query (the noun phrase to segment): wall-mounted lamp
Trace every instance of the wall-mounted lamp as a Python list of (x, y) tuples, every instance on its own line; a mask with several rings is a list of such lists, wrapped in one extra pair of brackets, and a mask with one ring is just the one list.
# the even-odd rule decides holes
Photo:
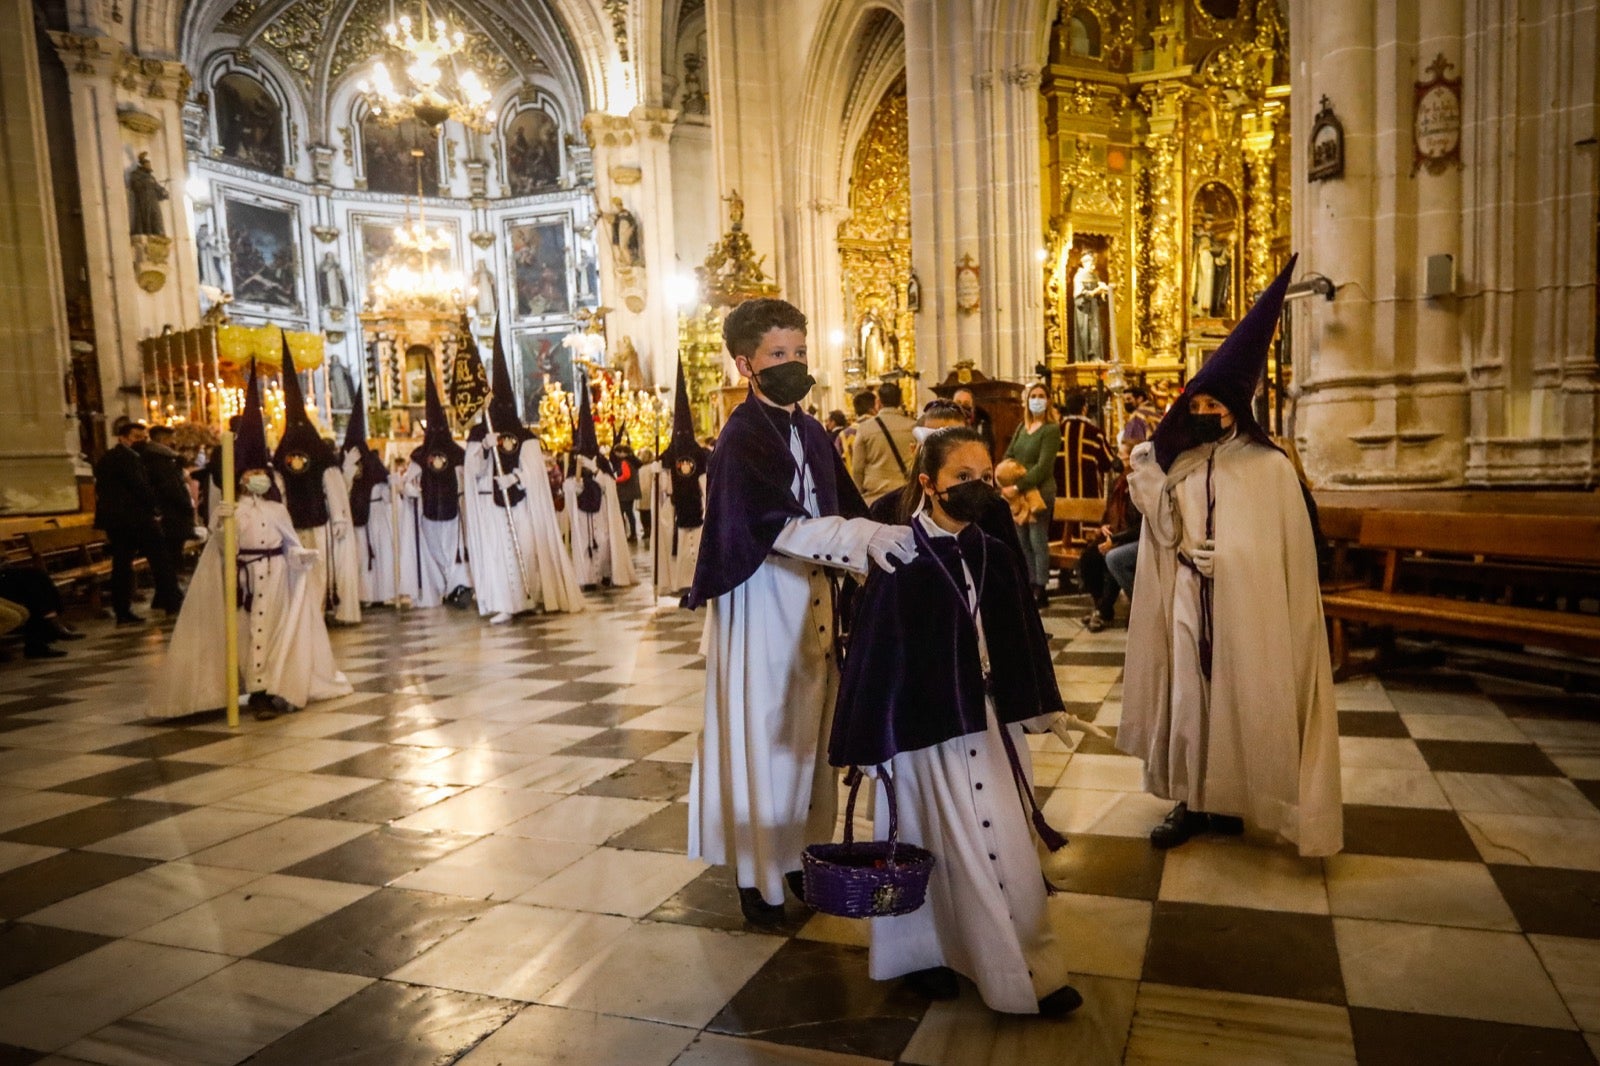
[(1284, 300), (1289, 301), (1313, 295), (1320, 295), (1329, 301), (1334, 300), (1336, 289), (1331, 279), (1319, 273), (1311, 273), (1288, 286)]

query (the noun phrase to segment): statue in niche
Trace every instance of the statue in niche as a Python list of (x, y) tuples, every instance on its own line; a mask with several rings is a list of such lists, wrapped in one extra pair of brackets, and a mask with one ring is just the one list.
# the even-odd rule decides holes
[(226, 288), (224, 265), (225, 255), (218, 239), (210, 223), (202, 223), (197, 227), (196, 237), (199, 271), (202, 284), (221, 290)]
[(1194, 233), (1193, 243), (1191, 297), (1192, 313), (1202, 316), (1209, 315), (1213, 302), (1212, 291), (1215, 278), (1215, 258), (1211, 238), (1203, 226), (1196, 225)]
[(630, 336), (624, 335), (618, 344), (611, 365), (621, 373), (628, 388), (636, 390), (645, 388), (646, 384), (643, 374), (639, 355)]
[(1102, 316), (1112, 289), (1100, 276), (1096, 268), (1096, 257), (1092, 251), (1085, 251), (1080, 258), (1080, 266), (1074, 275), (1073, 286), (1074, 362), (1096, 362), (1105, 360), (1105, 342)]
[(476, 290), (474, 301), (476, 314), (482, 319), (492, 320), (496, 311), (496, 280), (485, 259), (479, 259), (473, 277), (473, 284)]
[(637, 217), (625, 207), (620, 197), (612, 197), (610, 212), (600, 212), (610, 228), (614, 264), (621, 268), (631, 268), (643, 266), (641, 239)]
[(1232, 317), (1230, 311), (1232, 268), (1231, 245), (1224, 239), (1213, 239), (1213, 274), (1210, 312), (1213, 317), (1222, 318)]
[(326, 252), (318, 268), (318, 280), (319, 294), (324, 307), (332, 309), (344, 309), (348, 304), (348, 288), (344, 272), (334, 252), (330, 250)]
[(134, 236), (148, 236), (165, 237), (165, 229), (161, 203), (169, 198), (168, 192), (154, 174), (148, 152), (140, 152), (138, 158), (138, 165), (130, 172), (129, 181), (130, 209), (130, 233)]

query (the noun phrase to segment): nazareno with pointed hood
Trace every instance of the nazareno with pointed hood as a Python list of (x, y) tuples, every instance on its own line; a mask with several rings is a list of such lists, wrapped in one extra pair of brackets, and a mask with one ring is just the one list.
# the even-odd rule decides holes
[(465, 452), (452, 436), (449, 418), (441, 399), (431, 366), (425, 377), (426, 428), (422, 444), (412, 452), (409, 458), (421, 468), (422, 506), (424, 518), (435, 521), (455, 521), (459, 516), (459, 489), (456, 472), (464, 464)]
[(353, 407), (341, 451), (346, 455), (353, 450), (359, 455), (357, 470), (350, 489), (350, 501), (353, 526), (365, 527), (369, 521), (372, 490), (387, 480), (388, 472), (381, 457), (370, 447), (367, 438), (367, 424), (364, 391), (358, 391), (353, 382), (348, 381), (348, 372), (344, 370), (353, 400)]
[[(495, 436), (498, 449), (498, 470), (502, 473), (510, 473), (518, 469), (522, 445), (534, 436), (522, 421), (505, 351), (497, 321), (494, 337), (491, 379), (491, 394), (486, 410), (488, 428)], [(519, 485), (513, 485), (507, 494), (497, 484), (492, 497), (498, 506), (515, 505), (525, 497), (525, 490)], [(481, 421), (475, 430), (482, 439), (481, 427), (485, 424)]]
[(701, 478), (707, 469), (708, 451), (696, 440), (684, 368), (680, 358), (677, 369), (672, 433), (668, 446), (658, 458), (670, 478), (675, 527), (685, 529), (699, 528), (704, 522), (704, 496), (701, 485)]
[(600, 454), (591, 406), (589, 381), (586, 374), (581, 380), (577, 425), (574, 433), (572, 454), (574, 471), (580, 482), (577, 500), (578, 509), (587, 514), (594, 514), (600, 510), (603, 500), (603, 490), (593, 473), (585, 469), (577, 460), (587, 459), (598, 465), (603, 461)]
[[(235, 476), (241, 476), (245, 471), (256, 469), (272, 472), (272, 462), (267, 442), (262, 401), (255, 362), (252, 358), (246, 389), (245, 403), (233, 429), (235, 438), (234, 459)], [(266, 498), (278, 501), (282, 498), (276, 484), (265, 494)], [(220, 459), (217, 465), (220, 485)]]
[(324, 471), (339, 465), (332, 449), (322, 437), (308, 416), (303, 393), (286, 334), (283, 339), (282, 376), (285, 410), (284, 432), (272, 457), (273, 465), (282, 476), (285, 488), (285, 503), (296, 529), (313, 529), (327, 524), (330, 518), (323, 480)]
[(1250, 437), (1268, 447), (1277, 448), (1255, 417), (1253, 400), (1264, 371), (1286, 293), (1297, 259), (1295, 255), (1190, 381), (1159, 424), (1152, 438), (1155, 456), (1162, 470), (1168, 470), (1177, 456), (1202, 442), (1195, 433), (1187, 405), (1192, 397), (1205, 393), (1220, 402), (1234, 415), (1239, 435)]

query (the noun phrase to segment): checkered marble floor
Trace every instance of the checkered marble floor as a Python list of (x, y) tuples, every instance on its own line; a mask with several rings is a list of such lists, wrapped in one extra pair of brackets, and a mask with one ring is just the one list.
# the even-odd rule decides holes
[[(1164, 856), (1143, 838), (1167, 806), (1140, 793), (1138, 765), (1098, 739), (1068, 750), (1052, 737), (1033, 738), (1038, 781), (1050, 818), (1072, 841), (1047, 867), (1064, 891), (1050, 901), (1086, 1006), (1067, 1022), (995, 1017), (968, 986), (958, 1001), (930, 1005), (897, 984), (868, 979), (862, 925), (811, 914), (794, 903), (781, 930), (759, 933), (743, 925), (727, 873), (685, 858), (686, 795), (703, 683), (698, 617), (656, 607), (639, 589), (594, 597), (595, 611), (492, 628), (456, 611), (378, 612), (334, 638), (355, 695), (231, 733), (215, 718), (152, 726), (142, 704), (164, 634), (99, 627), (64, 660), (0, 667), (0, 1064), (534, 1064), (1000, 1063), (1593, 1064), (1600, 1047), (1600, 721), (1595, 702), (1443, 671), (1355, 682), (1339, 689), (1347, 826), (1346, 852), (1311, 862), (1267, 841), (1201, 839)], [(1076, 713), (1116, 728), (1125, 634), (1082, 632), (1071, 599), (1046, 612), (1065, 694)]]

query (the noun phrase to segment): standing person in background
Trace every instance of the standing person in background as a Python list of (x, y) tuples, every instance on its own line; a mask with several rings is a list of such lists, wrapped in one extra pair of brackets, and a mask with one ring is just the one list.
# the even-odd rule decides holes
[[(1020, 463), (1027, 471), (1016, 483), (1002, 490), (1002, 495), (1009, 501), (1030, 489), (1037, 489), (1043, 497), (1047, 516), (1052, 512), (1055, 496), (1054, 465), (1061, 442), (1061, 427), (1051, 407), (1047, 388), (1041, 383), (1035, 383), (1026, 391), (1024, 420), (1017, 428), (1005, 456)], [(1031, 522), (1020, 530), (1030, 583), (1038, 606), (1047, 606), (1050, 563), (1048, 542), (1049, 524), (1048, 520)]]
[(710, 453), (695, 439), (691, 408), (681, 359), (678, 367), (672, 431), (669, 444), (662, 454), (661, 470), (656, 476), (655, 491), (659, 499), (655, 517), (660, 524), (655, 534), (654, 549), (656, 591), (658, 595), (676, 595), (686, 591), (693, 582), (705, 518), (706, 476)]
[(802, 899), (801, 854), (807, 843), (830, 838), (835, 823), (836, 777), (827, 764), (826, 738), (837, 685), (833, 569), (864, 575), (873, 563), (892, 570), (891, 556), (908, 561), (916, 552), (910, 529), (874, 524), (821, 425), (798, 407), (815, 383), (808, 370), (805, 315), (784, 300), (758, 297), (736, 306), (723, 323), (723, 336), (741, 377), (750, 381), (750, 396), (730, 413), (710, 462), (703, 542), (686, 608), (709, 606), (703, 643), (707, 655), (704, 723), (691, 777), (688, 855), (713, 864), (732, 866), (745, 919), (768, 927), (782, 920), (785, 882)]
[(590, 386), (584, 377), (579, 398), (578, 418), (564, 491), (566, 513), (569, 521), (571, 558), (578, 582), (586, 591), (600, 585), (623, 588), (637, 582), (629, 550), (625, 547), (626, 534), (615, 482), (609, 463), (599, 450), (592, 411)]
[(901, 488), (909, 475), (911, 457), (915, 447), (913, 432), (916, 423), (900, 408), (902, 396), (898, 383), (886, 382), (879, 386), (877, 393), (879, 408), (875, 414), (858, 422), (856, 435), (852, 448), (851, 471), (865, 501), (870, 505), (878, 499)]
[(1073, 391), (1064, 402), (1065, 416), (1061, 424), (1062, 442), (1058, 487), (1068, 498), (1085, 499), (1105, 498), (1106, 474), (1113, 468), (1114, 458), (1109, 444), (1100, 426), (1086, 416), (1087, 398), (1083, 391)]
[(366, 411), (363, 393), (356, 391), (353, 397), (353, 407), (343, 446), (343, 473), (349, 488), (349, 505), (359, 561), (358, 598), (362, 604), (392, 603), (397, 598), (395, 554), (398, 549), (393, 500), (396, 489), (381, 457), (371, 448), (366, 435)]
[(639, 460), (633, 450), (625, 428), (620, 431), (611, 451), (609, 458), (616, 484), (617, 498), (627, 532), (627, 542), (631, 544), (637, 541), (639, 533), (639, 524), (635, 510), (641, 499), (641, 484), (639, 476)]
[(962, 387), (952, 392), (951, 399), (964, 412), (969, 426), (977, 430), (992, 454), (995, 443), (992, 419), (988, 411), (977, 404), (974, 394), (970, 388)]
[(466, 559), (461, 526), (464, 449), (453, 439), (449, 421), (430, 368), (425, 377), (426, 426), (422, 444), (412, 452), (402, 480), (401, 537), (402, 550), (401, 593), (419, 607), (433, 607), (444, 601), (464, 610), (470, 598), (470, 574)]
[(171, 568), (175, 575), (183, 570), (185, 544), (196, 535), (196, 513), (182, 456), (170, 447), (175, 432), (171, 427), (158, 425), (150, 428), (147, 440), (139, 449), (158, 502), (162, 541), (167, 550)]
[[(1124, 586), (1113, 567), (1113, 553), (1122, 552), (1118, 557), (1131, 570), (1133, 561), (1128, 555), (1136, 555), (1143, 519), (1131, 500), (1125, 468), (1112, 485), (1099, 529), (1088, 538), (1079, 560), (1079, 573), (1082, 584), (1094, 601), (1094, 608), (1083, 622), (1090, 632), (1100, 632), (1115, 621), (1115, 606), (1121, 592), (1127, 591), (1131, 598), (1131, 580)], [(1123, 448), (1123, 464), (1127, 463), (1127, 449)]]
[(1119, 440), (1131, 449), (1149, 439), (1162, 418), (1163, 411), (1152, 402), (1150, 391), (1144, 385), (1134, 384), (1125, 391), (1123, 405), (1127, 419)]
[(1293, 464), (1255, 419), (1252, 408), (1294, 264), (1293, 258), (1195, 376), (1146, 444), (1134, 449), (1129, 480), (1133, 500), (1144, 516), (1124, 675), (1124, 705), (1116, 747), (1143, 760), (1146, 790), (1177, 805), (1149, 835), (1156, 848), (1177, 847), (1198, 833), (1238, 834), (1248, 825), (1294, 842), (1303, 856), (1327, 856), (1342, 848), (1340, 748), (1312, 520)]
[(855, 422), (842, 432), (838, 441), (839, 446), (838, 451), (848, 471), (853, 470), (854, 449), (861, 425), (869, 421), (876, 415), (878, 408), (878, 397), (869, 389), (853, 395), (852, 402)]
[(147, 468), (135, 447), (147, 440), (147, 430), (143, 422), (127, 420), (116, 423), (116, 443), (95, 465), (96, 506), (94, 527), (106, 533), (112, 558), (112, 587), (114, 614), (118, 624), (135, 624), (145, 620), (131, 611), (135, 585), (134, 558), (141, 554), (148, 560), (156, 588), (151, 607), (176, 615), (183, 599), (158, 522), (159, 501), (149, 479)]
[(640, 496), (638, 505), (640, 521), (640, 534), (647, 542), (653, 534), (653, 513), (655, 489), (655, 480), (661, 468), (654, 449), (644, 448), (638, 452), (639, 466), (638, 481)]
[(849, 419), (843, 411), (835, 409), (828, 413), (825, 423), (825, 427), (837, 453), (843, 456), (844, 452), (843, 435), (850, 425)]

